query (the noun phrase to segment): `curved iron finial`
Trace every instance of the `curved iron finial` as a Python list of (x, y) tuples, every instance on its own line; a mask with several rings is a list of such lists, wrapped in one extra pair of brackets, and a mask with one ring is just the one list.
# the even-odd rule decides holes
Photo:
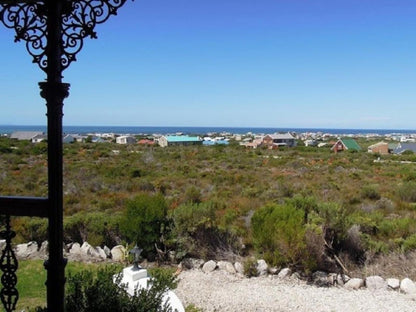
[(6, 311), (10, 312), (15, 310), (16, 304), (19, 296), (18, 292), (16, 288), (17, 280), (16, 272), (18, 267), (18, 262), (12, 248), (11, 241), (14, 236), (15, 238), (15, 232), (11, 230), (10, 223), (10, 216), (6, 216), (6, 229), (0, 232), (0, 237), (6, 240), (6, 245), (2, 253), (0, 260), (0, 268), (3, 273), (1, 278), (1, 282), (3, 286), (0, 292), (0, 298), (3, 305)]
[[(65, 70), (72, 62), (76, 60), (76, 55), (83, 47), (84, 38), (89, 37), (93, 39), (98, 38), (94, 29), (97, 24), (104, 23), (112, 15), (116, 15), (119, 8), (125, 4), (126, 0), (63, 0), (64, 6), (61, 13), (61, 71)], [(0, 20), (7, 28), (14, 29), (16, 33), (15, 42), (22, 40), (26, 42), (26, 49), (33, 58), (33, 62), (38, 64), (41, 69), (46, 72), (48, 63), (46, 54), (47, 44), (47, 8), (46, 1), (29, 0), (25, 2), (16, 0), (10, 0), (0, 5)]]

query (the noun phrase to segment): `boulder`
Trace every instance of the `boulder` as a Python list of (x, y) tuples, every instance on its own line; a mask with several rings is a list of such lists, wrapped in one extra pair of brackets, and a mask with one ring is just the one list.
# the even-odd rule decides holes
[(126, 250), (124, 246), (122, 245), (115, 245), (111, 250), (111, 257), (113, 261), (118, 262), (122, 262), (125, 260), (125, 256)]
[(100, 259), (104, 261), (105, 260), (107, 259), (107, 255), (103, 249), (99, 246), (98, 245), (95, 249), (95, 250), (97, 253)]
[(338, 285), (342, 286), (350, 280), (350, 277), (348, 275), (342, 274), (337, 274), (337, 276), (336, 281)]
[(365, 279), (365, 284), (368, 290), (376, 290), (387, 289), (387, 283), (382, 277), (378, 276), (370, 276)]
[(349, 281), (345, 283), (344, 287), (348, 289), (353, 289), (355, 290), (360, 288), (364, 286), (364, 280), (360, 278), (352, 278), (348, 280)]
[(204, 273), (208, 273), (212, 272), (216, 269), (217, 265), (217, 263), (215, 261), (211, 260), (209, 261), (208, 261), (202, 266), (202, 270)]
[(290, 276), (292, 272), (290, 268), (286, 268), (282, 269), (278, 274), (277, 277), (280, 279), (284, 279), (290, 277)]
[(234, 267), (237, 273), (240, 274), (244, 274), (244, 267), (242, 263), (240, 262), (235, 262), (234, 265)]
[(42, 242), (41, 246), (38, 252), (39, 257), (42, 259), (47, 259), (48, 257), (49, 250), (48, 249), (48, 241), (43, 241), (45, 242)]
[(88, 242), (84, 242), (81, 247), (81, 252), (82, 254), (90, 257), (94, 259), (99, 259), (100, 257), (100, 256), (96, 249), (89, 244)]
[(400, 286), (400, 291), (404, 292), (403, 293), (412, 295), (416, 295), (416, 285), (412, 280), (408, 278), (405, 278), (401, 281)]
[(104, 246), (103, 249), (106, 254), (106, 257), (109, 258), (111, 257), (111, 250), (108, 248), (110, 247)]
[(182, 265), (183, 268), (186, 269), (190, 270), (193, 269), (199, 269), (203, 266), (204, 262), (205, 261), (201, 259), (191, 258), (186, 258), (181, 261)]
[(15, 249), (15, 254), (18, 259), (30, 259), (34, 258), (38, 256), (38, 244), (35, 242), (27, 242), (29, 243), (22, 244), (18, 244)]
[(69, 248), (69, 253), (72, 254), (77, 255), (81, 254), (81, 247), (79, 243), (73, 243), (70, 249)]
[(386, 280), (388, 288), (395, 290), (399, 289), (400, 287), (400, 280), (396, 278), (389, 278)]
[(269, 273), (273, 275), (278, 274), (279, 272), (279, 268), (277, 267), (270, 267), (269, 269)]
[(233, 264), (227, 261), (219, 261), (217, 264), (218, 268), (221, 270), (223, 270), (231, 274), (235, 274), (236, 272), (235, 268), (234, 268)]
[(312, 284), (313, 284), (319, 287), (326, 287), (330, 286), (329, 278), (327, 273), (322, 271), (317, 271), (312, 274)]
[(257, 264), (256, 268), (259, 276), (264, 276), (268, 274), (268, 266), (265, 260), (261, 259), (259, 260), (257, 260)]

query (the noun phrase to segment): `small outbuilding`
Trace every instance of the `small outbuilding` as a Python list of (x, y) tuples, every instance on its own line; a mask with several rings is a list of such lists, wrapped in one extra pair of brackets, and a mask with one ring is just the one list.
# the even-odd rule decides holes
[(353, 151), (361, 151), (361, 148), (355, 140), (351, 138), (343, 138), (339, 140), (332, 146), (331, 150), (335, 152), (336, 153), (341, 152), (346, 150)]
[(368, 148), (368, 152), (371, 153), (377, 153), (383, 155), (389, 154), (389, 144), (385, 142), (378, 142), (378, 143), (371, 145)]

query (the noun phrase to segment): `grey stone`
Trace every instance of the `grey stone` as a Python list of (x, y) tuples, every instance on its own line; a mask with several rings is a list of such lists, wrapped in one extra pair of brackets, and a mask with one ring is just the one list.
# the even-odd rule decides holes
[(126, 250), (124, 246), (122, 245), (115, 245), (111, 250), (111, 257), (113, 261), (118, 262), (123, 262), (125, 259)]
[(105, 246), (104, 245), (103, 249), (106, 254), (107, 258), (110, 258), (111, 256), (111, 251), (109, 247)]
[(257, 260), (257, 264), (256, 268), (259, 276), (264, 276), (268, 274), (268, 266), (265, 260), (261, 259), (259, 260)]
[(344, 287), (348, 289), (358, 289), (364, 286), (364, 280), (360, 278), (352, 278), (348, 280), (349, 281), (345, 283)]
[(312, 283), (317, 286), (320, 287), (326, 287), (330, 286), (330, 284), (328, 278), (328, 274), (325, 272), (321, 271), (317, 271), (312, 274)]
[(400, 285), (400, 289), (403, 293), (412, 295), (416, 295), (416, 285), (412, 280), (408, 278), (404, 278), (401, 282)]
[(400, 280), (396, 278), (389, 278), (385, 281), (387, 282), (387, 286), (392, 289), (395, 290), (396, 290), (400, 288)]
[(182, 265), (182, 267), (189, 270), (194, 269), (199, 269), (203, 266), (204, 262), (205, 261), (201, 259), (191, 258), (187, 258), (181, 261)]
[(234, 268), (233, 264), (227, 261), (219, 261), (217, 264), (218, 268), (221, 270), (223, 270), (231, 274), (235, 274), (236, 272), (235, 268)]
[(387, 283), (382, 277), (378, 276), (370, 276), (365, 279), (365, 284), (368, 290), (376, 290), (387, 289)]
[(286, 268), (282, 269), (278, 274), (277, 277), (280, 279), (284, 279), (288, 277), (292, 274), (292, 272), (290, 268)]
[(95, 249), (95, 250), (97, 253), (100, 259), (105, 260), (107, 259), (107, 256), (104, 250), (99, 246), (98, 245)]
[(206, 262), (205, 262), (203, 266), (202, 267), (202, 271), (205, 273), (209, 273), (215, 270), (217, 266), (217, 263), (215, 261), (211, 260)]

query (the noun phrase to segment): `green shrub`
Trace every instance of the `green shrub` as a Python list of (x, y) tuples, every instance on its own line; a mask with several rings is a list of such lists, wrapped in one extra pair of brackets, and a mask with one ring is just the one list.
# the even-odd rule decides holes
[(361, 189), (361, 194), (362, 198), (366, 199), (375, 200), (379, 200), (381, 197), (378, 191), (375, 187), (371, 186), (366, 186)]
[(246, 259), (243, 264), (243, 271), (245, 276), (248, 277), (254, 277), (258, 276), (257, 263), (256, 259), (252, 258), (248, 258), (250, 259)]
[(234, 251), (239, 248), (237, 245), (238, 241), (232, 233), (226, 228), (223, 229), (218, 226), (216, 215), (217, 204), (213, 202), (204, 202), (199, 204), (191, 203), (186, 203), (179, 206), (171, 212), (171, 216), (173, 223), (173, 232), (175, 247), (179, 258), (186, 256), (199, 257), (204, 259), (209, 258), (220, 257), (222, 252)]
[(153, 260), (156, 255), (155, 248), (155, 244), (162, 244), (164, 243), (162, 238), (167, 234), (168, 227), (167, 210), (167, 205), (163, 196), (159, 194), (155, 195), (142, 194), (126, 202), (126, 207), (120, 223), (120, 230), (123, 236), (131, 243), (135, 243), (143, 249), (143, 256)]
[(305, 256), (306, 249), (305, 238), (304, 211), (300, 210), (289, 204), (284, 205), (268, 205), (256, 211), (253, 216), (252, 223), (253, 242), (257, 251), (263, 254), (266, 261), (274, 265), (285, 265), (289, 264), (296, 265), (300, 265)]
[(407, 202), (416, 202), (416, 182), (410, 181), (411, 182), (406, 182), (401, 185), (397, 188), (397, 194), (400, 200)]
[(401, 249), (404, 253), (405, 252), (411, 251), (416, 249), (416, 234), (414, 234), (406, 238), (403, 242), (401, 246)]
[[(95, 311), (106, 312), (122, 311), (131, 312), (147, 312), (151, 311), (158, 312), (171, 312), (172, 308), (162, 303), (163, 293), (169, 289), (168, 285), (172, 284), (171, 279), (153, 278), (150, 281), (153, 287), (146, 289), (140, 289), (136, 291), (135, 295), (131, 297), (126, 293), (124, 289), (113, 283), (113, 276), (117, 273), (115, 267), (104, 267), (95, 272), (87, 270), (68, 276), (67, 287), (67, 292), (65, 300), (66, 312), (97, 312)], [(117, 281), (121, 281), (121, 276), (119, 276)]]

